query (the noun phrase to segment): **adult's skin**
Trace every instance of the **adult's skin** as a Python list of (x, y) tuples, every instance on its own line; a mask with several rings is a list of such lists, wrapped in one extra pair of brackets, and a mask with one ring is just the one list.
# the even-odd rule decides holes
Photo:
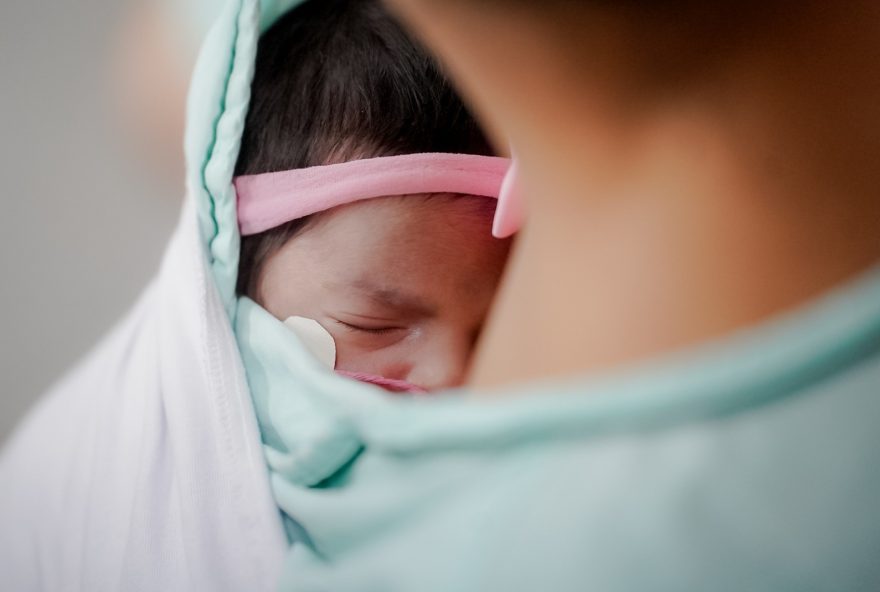
[(183, 142), (186, 96), (201, 32), (186, 22), (179, 16), (158, 0), (141, 0), (130, 7), (116, 38), (112, 72), (113, 86), (120, 123), (140, 157), (151, 167), (154, 173), (182, 186), (184, 173)]
[(674, 3), (676, 8), (645, 9), (640, 2), (530, 2), (523, 0), (388, 0), (442, 58), (499, 143), (510, 141), (519, 158), (529, 223), (520, 235), (505, 283), (471, 374), (471, 383), (483, 393), (504, 393), (495, 387), (508, 383), (606, 370), (713, 339), (801, 304), (868, 268), (880, 258), (880, 35), (880, 12), (874, 2), (762, 2)]

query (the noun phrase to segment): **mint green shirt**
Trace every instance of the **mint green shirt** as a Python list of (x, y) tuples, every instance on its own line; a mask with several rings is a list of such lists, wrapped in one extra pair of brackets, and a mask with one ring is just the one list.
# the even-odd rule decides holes
[(497, 591), (880, 590), (880, 268), (799, 310), (720, 341), (609, 375), (526, 386), (506, 398), (486, 402), (455, 393), (426, 398), (404, 398), (336, 377), (312, 361), (285, 327), (249, 300), (239, 302), (237, 330), (262, 430), (274, 493), (293, 540), (281, 589), (350, 591)]

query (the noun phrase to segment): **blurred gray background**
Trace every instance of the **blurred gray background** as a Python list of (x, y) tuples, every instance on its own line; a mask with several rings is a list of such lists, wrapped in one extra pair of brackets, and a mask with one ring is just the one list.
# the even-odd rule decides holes
[[(139, 146), (131, 122), (119, 113), (119, 71), (140, 82), (142, 65), (123, 63), (133, 36), (131, 22), (141, 22), (134, 0), (102, 0), (15, 2), (0, 3), (0, 218), (0, 327), (0, 444), (16, 422), (36, 400), (123, 315), (156, 270), (165, 244), (175, 222), (184, 188), (178, 171), (161, 165), (154, 153), (163, 151), (166, 162), (183, 161), (179, 140), (146, 150)], [(181, 69), (188, 72), (190, 57), (181, 52)]]

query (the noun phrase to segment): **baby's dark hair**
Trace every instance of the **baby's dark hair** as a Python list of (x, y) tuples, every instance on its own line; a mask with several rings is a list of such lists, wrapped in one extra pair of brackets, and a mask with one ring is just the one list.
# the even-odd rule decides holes
[[(244, 175), (294, 169), (373, 157), (425, 152), (442, 152), (490, 155), (492, 150), (480, 129), (432, 57), (395, 22), (378, 0), (310, 0), (286, 14), (263, 35), (258, 45), (252, 93), (235, 174)], [(263, 261), (309, 223), (306, 217), (242, 240), (237, 292), (241, 295), (253, 295)]]

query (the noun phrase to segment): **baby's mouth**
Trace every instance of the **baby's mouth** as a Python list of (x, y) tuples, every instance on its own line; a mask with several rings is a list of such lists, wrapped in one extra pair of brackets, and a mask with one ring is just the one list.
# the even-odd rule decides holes
[(419, 386), (402, 380), (392, 379), (366, 373), (358, 372), (351, 372), (338, 370), (337, 373), (352, 379), (376, 385), (381, 387), (390, 392), (398, 393), (419, 394), (425, 394), (429, 391)]

